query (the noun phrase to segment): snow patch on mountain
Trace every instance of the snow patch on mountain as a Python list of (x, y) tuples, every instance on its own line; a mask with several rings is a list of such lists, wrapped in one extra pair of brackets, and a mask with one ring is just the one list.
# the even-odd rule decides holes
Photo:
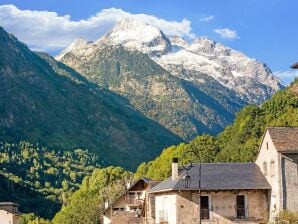
[[(265, 64), (247, 56), (222, 44), (216, 42), (205, 37), (200, 37), (196, 39), (191, 43), (178, 36), (166, 37), (162, 31), (157, 28), (145, 23), (129, 18), (128, 18), (115, 25), (113, 29), (94, 43), (91, 44), (84, 40), (80, 39), (76, 41), (58, 55), (55, 59), (61, 60), (66, 53), (70, 52), (82, 55), (87, 54), (94, 51), (101, 46), (108, 45), (121, 45), (128, 50), (133, 51), (138, 51), (147, 54), (150, 58), (163, 67), (172, 74), (178, 77), (192, 82), (196, 84), (202, 84), (201, 76), (204, 74), (213, 78), (221, 84), (239, 93), (246, 102), (251, 103), (260, 103), (278, 90), (283, 87), (280, 83), (279, 79), (273, 75), (271, 71)], [(78, 49), (88, 49), (86, 51)]]
[(166, 53), (170, 51), (171, 45), (168, 39), (161, 30), (150, 25), (133, 19), (132, 18), (128, 18), (121, 21), (113, 27), (113, 29), (97, 41), (96, 42), (97, 45), (104, 44), (121, 45), (130, 50), (135, 50), (140, 51), (147, 54), (162, 54)]

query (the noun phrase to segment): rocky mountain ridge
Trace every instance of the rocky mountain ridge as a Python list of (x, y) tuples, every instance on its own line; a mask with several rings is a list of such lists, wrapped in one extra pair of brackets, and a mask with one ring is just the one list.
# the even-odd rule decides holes
[[(89, 53), (101, 46), (108, 45), (116, 46), (119, 45), (130, 51), (138, 51), (146, 54), (153, 60), (172, 74), (180, 78), (196, 84), (203, 81), (199, 78), (201, 73), (205, 74), (213, 78), (225, 87), (235, 90), (242, 100), (248, 103), (254, 103), (259, 104), (278, 90), (283, 88), (278, 78), (274, 76), (269, 68), (263, 63), (248, 57), (242, 53), (208, 39), (204, 37), (200, 37), (189, 43), (182, 38), (177, 36), (168, 38), (161, 30), (148, 24), (128, 18), (117, 23), (112, 30), (96, 41), (84, 46), (84, 50), (78, 50), (81, 42), (74, 46), (66, 51), (79, 55)], [(63, 59), (64, 51), (55, 58), (59, 60)]]

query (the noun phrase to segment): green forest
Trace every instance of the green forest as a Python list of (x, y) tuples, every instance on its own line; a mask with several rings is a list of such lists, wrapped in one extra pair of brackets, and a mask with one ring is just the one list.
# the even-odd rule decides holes
[(16, 202), (21, 205), (20, 210), (23, 212), (33, 212), (43, 217), (50, 218), (55, 214), (71, 193), (78, 189), (84, 177), (90, 175), (97, 166), (98, 159), (95, 155), (83, 150), (79, 149), (72, 151), (67, 151), (51, 150), (38, 144), (32, 144), (28, 142), (22, 141), (16, 144), (0, 143), (0, 184), (3, 194), (0, 194), (0, 200), (5, 201), (7, 200)]
[(136, 177), (145, 176), (158, 180), (162, 180), (170, 175), (170, 164), (173, 156), (180, 157), (186, 150), (195, 150), (200, 156), (200, 158), (191, 158), (195, 161), (208, 162), (247, 162), (254, 161), (256, 157), (261, 139), (262, 136), (267, 126), (298, 126), (298, 79), (286, 89), (278, 92), (270, 99), (264, 102), (261, 106), (253, 105), (249, 105), (243, 108), (237, 115), (232, 125), (226, 127), (224, 131), (215, 137), (207, 135), (198, 136), (188, 144), (182, 143), (176, 146), (172, 146), (167, 148), (154, 160), (146, 163), (142, 163), (138, 168), (136, 172)]

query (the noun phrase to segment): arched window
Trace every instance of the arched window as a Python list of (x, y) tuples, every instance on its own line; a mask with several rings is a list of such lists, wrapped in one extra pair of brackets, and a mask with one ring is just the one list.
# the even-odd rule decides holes
[(267, 174), (267, 163), (265, 160), (263, 163), (263, 172), (266, 177)]
[(272, 161), (270, 163), (270, 175), (271, 177), (275, 176), (275, 163), (276, 162)]

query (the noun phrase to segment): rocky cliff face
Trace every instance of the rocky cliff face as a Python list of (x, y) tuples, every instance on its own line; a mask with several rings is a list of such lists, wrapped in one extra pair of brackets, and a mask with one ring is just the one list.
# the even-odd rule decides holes
[(69, 49), (56, 57), (62, 62), (72, 67), (91, 81), (111, 90), (115, 91), (128, 98), (130, 102), (148, 117), (160, 123), (185, 139), (189, 140), (196, 135), (204, 132), (215, 134), (220, 131), (233, 120), (235, 112), (248, 103), (260, 103), (282, 87), (277, 79), (265, 65), (223, 45), (204, 38), (199, 38), (190, 43), (179, 37), (166, 37), (162, 31), (150, 25), (130, 19), (125, 19), (117, 24), (111, 31), (93, 43), (80, 47), (76, 44), (70, 45), (73, 50)]

